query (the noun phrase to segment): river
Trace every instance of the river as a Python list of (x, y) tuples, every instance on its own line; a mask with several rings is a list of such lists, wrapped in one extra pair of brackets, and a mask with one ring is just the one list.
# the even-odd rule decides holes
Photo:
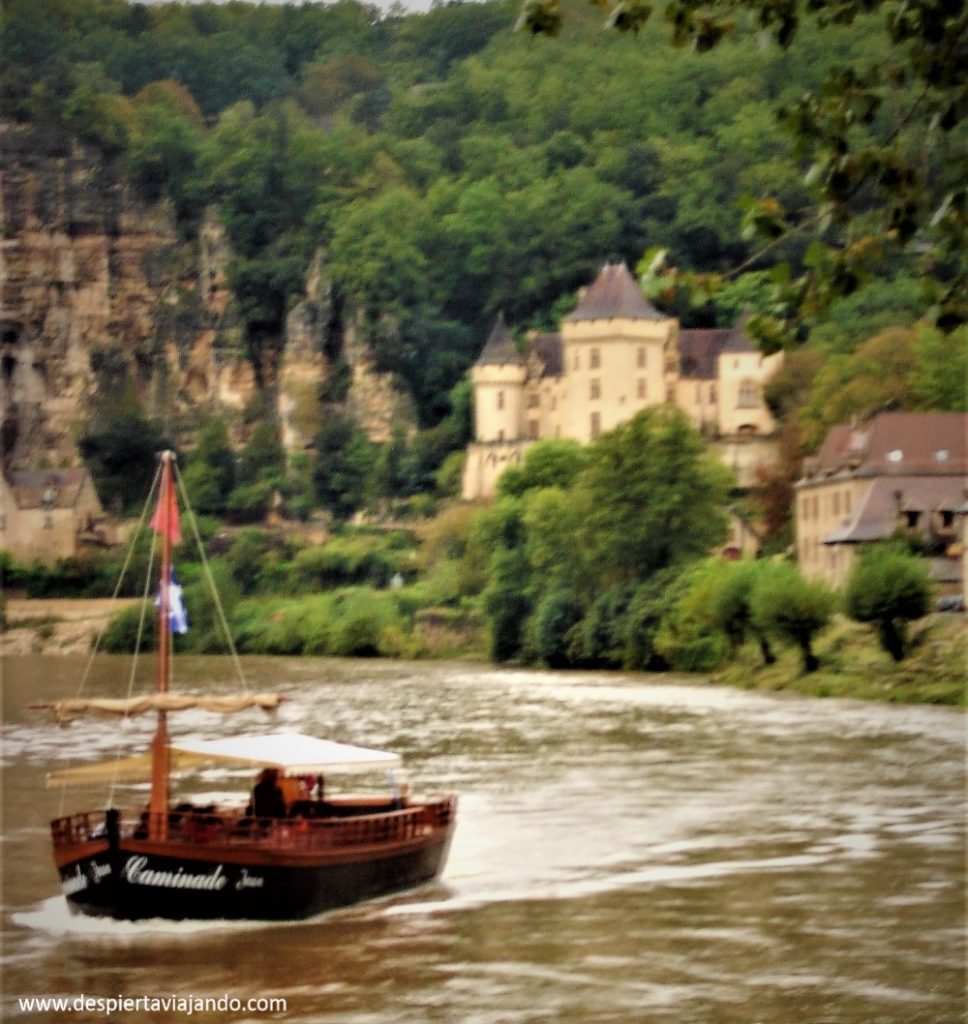
[[(3, 1019), (86, 1021), (312, 1022), (316, 1024), (652, 1024), (961, 1024), (965, 1019), (965, 718), (959, 711), (745, 693), (661, 677), (503, 670), (474, 665), (247, 658), (249, 683), (288, 694), (273, 724), (401, 752), (417, 790), (459, 793), (458, 827), (447, 868), (438, 884), (294, 925), (121, 923), (71, 918), (60, 895), (49, 849), (47, 822), (61, 810), (62, 793), (44, 789), (44, 772), (55, 766), (137, 750), (147, 739), (150, 721), (123, 730), (103, 720), (79, 721), (64, 729), (23, 706), (33, 697), (73, 696), (84, 660), (24, 656), (3, 660), (3, 806)], [(21, 1012), (22, 997), (284, 998), (286, 1011), (205, 1009), (155, 1012)], [(178, 676), (200, 689), (229, 682), (229, 658), (179, 661)], [(127, 661), (100, 657), (87, 689), (120, 696), (127, 685)], [(178, 732), (214, 739), (226, 726), (207, 712), (187, 712), (174, 723)], [(104, 791), (68, 794), (65, 812), (103, 804)], [(261, 712), (235, 715), (232, 728), (249, 733), (266, 729)], [(211, 771), (200, 782), (214, 791), (235, 780)]]

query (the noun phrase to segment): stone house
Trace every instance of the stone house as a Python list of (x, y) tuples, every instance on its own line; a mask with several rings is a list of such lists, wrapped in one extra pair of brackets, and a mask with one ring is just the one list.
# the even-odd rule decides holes
[[(520, 462), (527, 447), (538, 439), (571, 438), (585, 443), (627, 421), (644, 408), (667, 402), (680, 406), (695, 426), (712, 439), (747, 441), (769, 438), (776, 427), (762, 397), (762, 386), (778, 367), (783, 355), (763, 357), (752, 344), (741, 326), (721, 331), (681, 331), (678, 321), (656, 310), (642, 294), (625, 263), (606, 265), (561, 326), (560, 333), (530, 335), (522, 352), (500, 316), (471, 372), (475, 413), (475, 439), (468, 450), (461, 494), (468, 500), (493, 496), (498, 478), (507, 466)], [(751, 460), (765, 461), (771, 452), (759, 447)], [(735, 450), (727, 456), (738, 464)]]
[(16, 472), (0, 475), (0, 549), (6, 550), (19, 562), (40, 561), (47, 564), (75, 555), (82, 541), (106, 543), (110, 541), (104, 511), (88, 471), (83, 468)]
[(906, 534), (915, 536), (932, 559), (932, 576), (944, 587), (958, 587), (962, 573), (957, 516), (966, 498), (968, 415), (961, 413), (926, 413), (888, 412), (860, 425), (841, 424), (831, 429), (817, 454), (804, 462), (802, 479), (795, 486), (796, 555), (804, 576), (838, 585), (846, 580), (859, 545)]

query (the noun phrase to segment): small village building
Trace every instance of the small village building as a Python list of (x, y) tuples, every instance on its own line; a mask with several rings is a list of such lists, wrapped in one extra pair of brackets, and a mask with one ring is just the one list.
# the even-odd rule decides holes
[(926, 413), (888, 412), (860, 425), (841, 424), (831, 429), (816, 455), (804, 461), (803, 478), (795, 485), (796, 557), (805, 576), (839, 585), (846, 580), (860, 545), (902, 536), (912, 537), (931, 560), (932, 577), (945, 589), (960, 589), (962, 572), (960, 527), (957, 514), (966, 501), (968, 415), (961, 413)]
[(8, 551), (13, 558), (24, 563), (39, 561), (49, 564), (75, 555), (83, 542), (108, 543), (111, 539), (102, 506), (89, 473), (83, 468), (0, 473), (0, 549)]
[(689, 331), (650, 305), (624, 263), (606, 265), (555, 334), (531, 333), (519, 350), (503, 317), (499, 317), (470, 375), (474, 393), (475, 439), (468, 449), (461, 494), (468, 500), (492, 497), (499, 477), (508, 466), (520, 463), (528, 446), (541, 439), (570, 438), (585, 443), (631, 419), (643, 409), (663, 403), (675, 403), (708, 438), (727, 443), (722, 455), (739, 470), (742, 484), (749, 484), (754, 466), (772, 457), (772, 447), (749, 443), (770, 438), (776, 427), (763, 398), (763, 385), (781, 364), (782, 353), (764, 358), (747, 337), (742, 322), (728, 330)]

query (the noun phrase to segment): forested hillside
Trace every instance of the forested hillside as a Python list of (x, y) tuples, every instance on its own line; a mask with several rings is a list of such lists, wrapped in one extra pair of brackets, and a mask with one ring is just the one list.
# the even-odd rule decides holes
[[(757, 242), (742, 231), (743, 202), (772, 193), (792, 212), (809, 202), (804, 172), (775, 114), (845, 61), (876, 60), (888, 43), (878, 19), (859, 19), (847, 27), (801, 25), (796, 46), (785, 50), (742, 28), (707, 54), (672, 47), (663, 26), (651, 22), (634, 37), (603, 32), (596, 11), (578, 4), (555, 39), (513, 32), (517, 9), (512, 3), (448, 3), (423, 14), (384, 13), (352, 0), (327, 5), (131, 4), (117, 0), (10, 0), (2, 14), (2, 112), (8, 119), (60, 125), (118, 162), (146, 197), (169, 202), (183, 237), (191, 244), (206, 208), (216, 207), (232, 251), (228, 279), (242, 316), (247, 351), (256, 368), (279, 360), (286, 313), (302, 295), (310, 262), (318, 253), (339, 296), (357, 308), (378, 369), (392, 372), (411, 394), (424, 429), (449, 416), (451, 426), (426, 442), (407, 487), (419, 487), (449, 447), (462, 445), (461, 400), (450, 393), (475, 357), (498, 310), (517, 328), (553, 325), (605, 259), (625, 258), (633, 268), (656, 245), (681, 269), (725, 274), (727, 283), (714, 299), (691, 306), (684, 292), (657, 296), (687, 326), (731, 323), (743, 307), (766, 303), (766, 272), (780, 258), (801, 265), (807, 240), (793, 235), (757, 261)], [(803, 324), (815, 357), (801, 361), (774, 400), (800, 409), (825, 355), (845, 360), (880, 328), (912, 326), (927, 309), (909, 257), (895, 253), (828, 314)], [(353, 425), (331, 419), (317, 445), (323, 462), (318, 478), (345, 466)], [(915, 87), (900, 83), (875, 118), (889, 124)], [(880, 403), (938, 404), (905, 382), (906, 396), (878, 395)], [(340, 401), (338, 374), (320, 401)]]

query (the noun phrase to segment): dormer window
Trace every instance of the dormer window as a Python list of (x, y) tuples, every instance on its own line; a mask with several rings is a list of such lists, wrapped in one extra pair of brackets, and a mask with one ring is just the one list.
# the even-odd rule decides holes
[(887, 460), (892, 463), (896, 464), (901, 462), (903, 458), (903, 451), (899, 449), (894, 449), (887, 453)]
[(949, 451), (946, 449), (940, 449), (935, 452), (935, 458), (937, 462), (942, 463), (948, 461), (949, 457)]

